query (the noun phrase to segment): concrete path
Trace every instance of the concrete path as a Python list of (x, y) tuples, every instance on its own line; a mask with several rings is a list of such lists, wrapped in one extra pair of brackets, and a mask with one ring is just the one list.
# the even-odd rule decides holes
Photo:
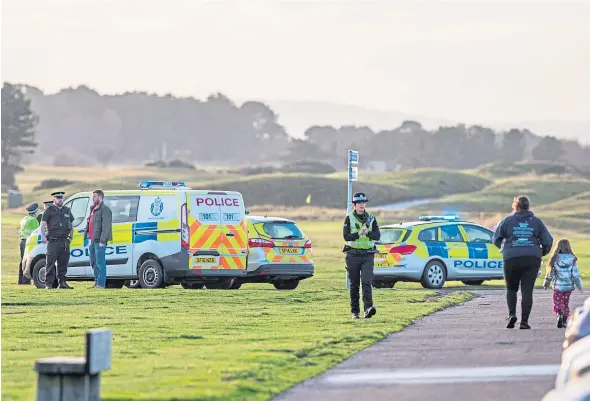
[[(518, 321), (515, 329), (505, 329), (506, 306), (504, 290), (480, 291), (475, 299), (462, 305), (433, 314), (418, 321), (401, 332), (393, 334), (379, 343), (356, 354), (323, 374), (302, 383), (275, 398), (279, 401), (414, 400), (516, 400), (520, 401), (539, 400), (552, 389), (560, 362), (564, 329), (558, 329), (552, 310), (551, 290), (536, 289), (532, 314), (529, 320), (532, 330), (519, 330)], [(571, 309), (581, 305), (586, 296), (576, 292), (572, 296), (570, 304)], [(518, 314), (520, 318), (520, 293)]]

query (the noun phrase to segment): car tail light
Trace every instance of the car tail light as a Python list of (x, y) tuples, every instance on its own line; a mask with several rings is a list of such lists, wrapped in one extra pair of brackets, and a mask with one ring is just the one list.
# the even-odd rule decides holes
[(311, 249), (312, 247), (312, 245), (311, 240), (307, 240), (304, 245), (304, 249), (305, 248)]
[(407, 255), (411, 254), (415, 251), (417, 247), (414, 245), (402, 245), (391, 248), (388, 253), (394, 254), (398, 254)]
[(250, 248), (257, 247), (270, 248), (274, 248), (275, 244), (271, 241), (265, 239), (259, 238), (250, 238), (248, 241), (248, 245)]

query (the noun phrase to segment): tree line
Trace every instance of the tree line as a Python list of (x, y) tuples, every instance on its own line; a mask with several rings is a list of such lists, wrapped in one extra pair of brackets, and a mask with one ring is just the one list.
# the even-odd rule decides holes
[(321, 161), (341, 168), (346, 162), (346, 149), (353, 148), (362, 151), (361, 167), (377, 168), (389, 170), (422, 167), (441, 167), (455, 169), (471, 168), (494, 161), (516, 162), (523, 160), (559, 161), (578, 166), (590, 166), (590, 148), (575, 141), (537, 135), (526, 129), (512, 129), (507, 132), (497, 132), (487, 127), (459, 125), (439, 128), (433, 131), (425, 130), (417, 121), (405, 121), (395, 129), (376, 132), (365, 126), (312, 126), (306, 130), (304, 139), (296, 139), (290, 136), (275, 112), (262, 102), (250, 101), (237, 105), (222, 93), (212, 94), (204, 101), (191, 98), (180, 98), (170, 95), (160, 96), (143, 92), (129, 92), (117, 95), (101, 95), (87, 87), (68, 88), (54, 94), (45, 94), (35, 87), (4, 82), (2, 89), (2, 188), (15, 188), (14, 176), (25, 162), (85, 164), (140, 163), (168, 158), (176, 158), (196, 163), (258, 164), (300, 161)]

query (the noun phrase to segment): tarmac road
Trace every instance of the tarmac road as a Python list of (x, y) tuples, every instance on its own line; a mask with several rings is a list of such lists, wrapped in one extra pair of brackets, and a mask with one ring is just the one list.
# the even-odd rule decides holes
[[(379, 343), (356, 354), (323, 374), (297, 385), (274, 399), (278, 401), (321, 401), (424, 400), (499, 400), (538, 401), (553, 388), (559, 365), (565, 329), (558, 329), (552, 309), (552, 290), (535, 289), (533, 310), (529, 322), (532, 330), (520, 330), (518, 321), (515, 329), (505, 329), (507, 311), (504, 290), (478, 291), (475, 299), (459, 306), (447, 309), (421, 319), (401, 332), (393, 334)], [(576, 291), (571, 297), (570, 310), (581, 305), (587, 296)]]

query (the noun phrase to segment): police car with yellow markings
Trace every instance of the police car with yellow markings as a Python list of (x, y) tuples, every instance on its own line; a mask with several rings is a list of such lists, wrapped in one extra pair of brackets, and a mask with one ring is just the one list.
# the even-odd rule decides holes
[(456, 216), (421, 216), (417, 221), (381, 226), (381, 239), (376, 245), (377, 251), (375, 258), (373, 286), (377, 288), (392, 288), (397, 281), (420, 282), (424, 288), (441, 289), (446, 281), (460, 281), (469, 285), (480, 285), (486, 280), (503, 280), (502, 254), (492, 241), (494, 232), (488, 228), (478, 224), (461, 220)]
[(277, 290), (293, 290), (298, 286), (299, 281), (314, 276), (314, 263), (312, 257), (312, 245), (311, 241), (292, 220), (276, 217), (247, 216), (248, 242), (249, 251), (247, 265), (248, 275), (255, 278), (251, 281), (272, 283)]
[[(210, 288), (230, 288), (247, 276), (246, 267), (248, 248), (248, 242), (244, 202), (240, 192), (224, 191), (192, 190), (180, 182), (142, 181), (138, 190), (105, 191), (104, 203), (112, 210), (113, 240), (106, 248), (107, 288), (121, 288), (127, 280), (137, 280), (142, 288), (157, 288), (173, 284), (182, 284), (186, 289), (205, 284)], [(81, 192), (72, 196), (63, 203), (70, 208), (74, 219), (74, 233), (70, 246), (70, 259), (67, 272), (67, 280), (94, 281), (89, 255), (88, 241), (83, 238), (92, 205), (92, 192)], [(40, 233), (37, 229), (27, 238), (23, 263), (25, 274), (32, 277), (37, 288), (45, 288), (45, 261), (46, 245), (42, 243)]]

